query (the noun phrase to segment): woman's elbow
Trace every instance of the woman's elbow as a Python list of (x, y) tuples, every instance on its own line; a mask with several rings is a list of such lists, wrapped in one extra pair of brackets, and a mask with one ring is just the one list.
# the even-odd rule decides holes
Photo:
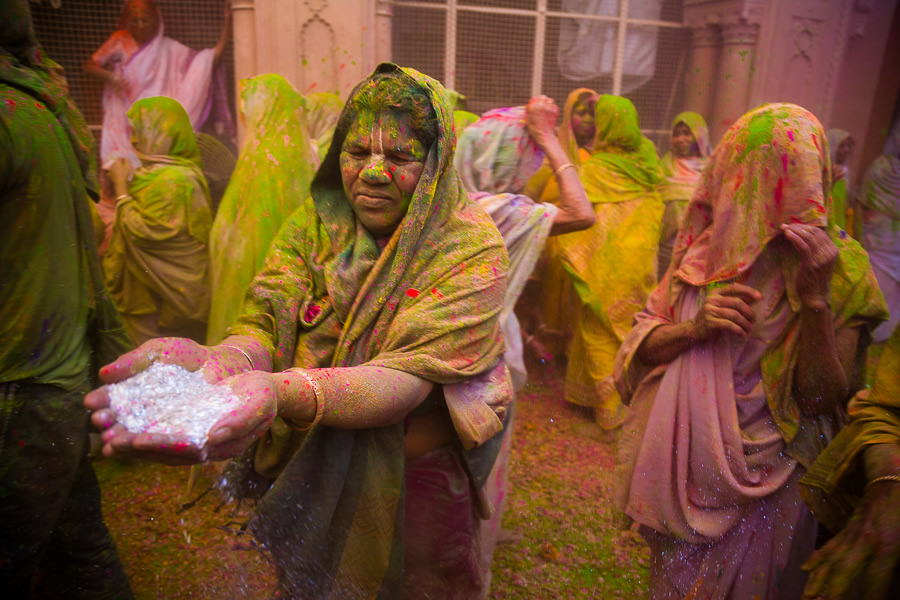
[(596, 215), (590, 206), (587, 210), (581, 211), (578, 222), (580, 226), (579, 229), (587, 229), (593, 226), (596, 222)]

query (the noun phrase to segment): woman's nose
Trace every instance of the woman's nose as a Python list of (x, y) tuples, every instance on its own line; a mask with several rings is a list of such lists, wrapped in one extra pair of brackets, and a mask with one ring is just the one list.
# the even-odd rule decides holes
[(387, 184), (391, 182), (392, 178), (390, 172), (387, 170), (384, 157), (377, 156), (373, 156), (370, 162), (362, 171), (360, 176), (366, 183), (375, 184)]

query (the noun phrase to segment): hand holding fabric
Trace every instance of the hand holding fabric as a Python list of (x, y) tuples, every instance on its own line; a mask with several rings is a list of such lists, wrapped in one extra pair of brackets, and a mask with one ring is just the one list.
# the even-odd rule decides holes
[(131, 173), (131, 164), (129, 160), (120, 156), (119, 158), (115, 159), (109, 169), (110, 177), (117, 188), (121, 186), (127, 186), (127, 182), (128, 178)]
[(868, 488), (860, 504), (847, 524), (837, 535), (811, 557), (802, 567), (811, 573), (804, 592), (803, 599), (825, 598), (831, 600), (858, 597), (874, 600), (885, 599), (900, 556), (900, 483), (892, 481), (881, 481)]
[(804, 224), (795, 223), (781, 225), (786, 238), (796, 250), (801, 260), (797, 278), (797, 292), (804, 305), (817, 310), (828, 305), (830, 294), (830, 283), (833, 269), (839, 255), (839, 251), (824, 229)]
[(735, 283), (714, 290), (705, 297), (699, 311), (693, 321), (693, 333), (697, 341), (705, 341), (721, 333), (730, 333), (741, 336), (747, 335), (753, 326), (754, 316), (752, 304), (762, 298), (762, 294), (749, 286)]
[(559, 113), (559, 108), (551, 98), (544, 96), (538, 96), (531, 99), (526, 107), (526, 125), (531, 135), (539, 146), (543, 146), (545, 140), (549, 138), (556, 139), (556, 130)]

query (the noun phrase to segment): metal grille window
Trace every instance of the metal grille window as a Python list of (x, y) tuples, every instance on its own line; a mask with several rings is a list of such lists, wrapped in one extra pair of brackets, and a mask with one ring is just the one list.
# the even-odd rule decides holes
[(681, 97), (689, 34), (682, 23), (682, 0), (394, 0), (392, 35), (394, 61), (423, 71), (466, 96), (468, 110), (480, 113), (495, 107), (525, 104), (530, 97), (544, 93), (562, 105), (570, 91), (582, 86), (632, 99), (641, 116), (642, 126), (663, 151), (668, 144), (670, 120), (683, 109)]
[[(84, 73), (82, 67), (86, 60), (116, 31), (124, 0), (32, 0), (31, 9), (36, 34), (46, 53), (63, 66), (72, 97), (95, 132), (99, 131), (102, 120), (102, 83)], [(217, 43), (223, 23), (223, 0), (194, 0), (187, 2), (180, 0), (157, 0), (165, 28), (165, 35), (197, 50), (212, 47)], [(233, 90), (234, 58), (230, 42), (222, 60), (229, 78), (227, 89)]]

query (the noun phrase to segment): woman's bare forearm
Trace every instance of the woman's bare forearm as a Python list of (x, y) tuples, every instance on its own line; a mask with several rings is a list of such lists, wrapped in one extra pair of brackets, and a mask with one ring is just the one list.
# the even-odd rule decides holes
[(567, 157), (556, 135), (549, 135), (538, 141), (546, 156), (549, 164), (555, 175), (560, 191), (558, 211), (549, 235), (559, 235), (589, 228), (594, 224), (596, 216), (575, 168), (569, 167), (558, 170), (569, 162)]
[(637, 349), (637, 358), (646, 365), (655, 366), (671, 362), (680, 355), (701, 341), (696, 331), (696, 327), (693, 321), (689, 321), (681, 323), (662, 325), (652, 330)]
[(800, 313), (800, 329), (798, 345), (798, 360), (794, 378), (793, 391), (799, 407), (808, 415), (818, 415), (829, 414), (849, 398), (852, 371), (858, 342), (858, 329), (843, 329), (836, 333), (833, 327), (831, 310), (826, 303), (814, 306), (802, 306)]
[(89, 59), (84, 63), (83, 68), (84, 72), (91, 76), (108, 83), (114, 79), (115, 73), (106, 69), (96, 63), (91, 59)]
[(278, 416), (295, 423), (308, 423), (313, 421), (317, 414), (317, 400), (323, 404), (321, 419), (321, 424), (344, 429), (354, 429), (382, 427), (400, 422), (427, 397), (435, 385), (411, 374), (392, 369), (370, 366), (305, 370), (300, 368), (272, 375), (278, 390)]

